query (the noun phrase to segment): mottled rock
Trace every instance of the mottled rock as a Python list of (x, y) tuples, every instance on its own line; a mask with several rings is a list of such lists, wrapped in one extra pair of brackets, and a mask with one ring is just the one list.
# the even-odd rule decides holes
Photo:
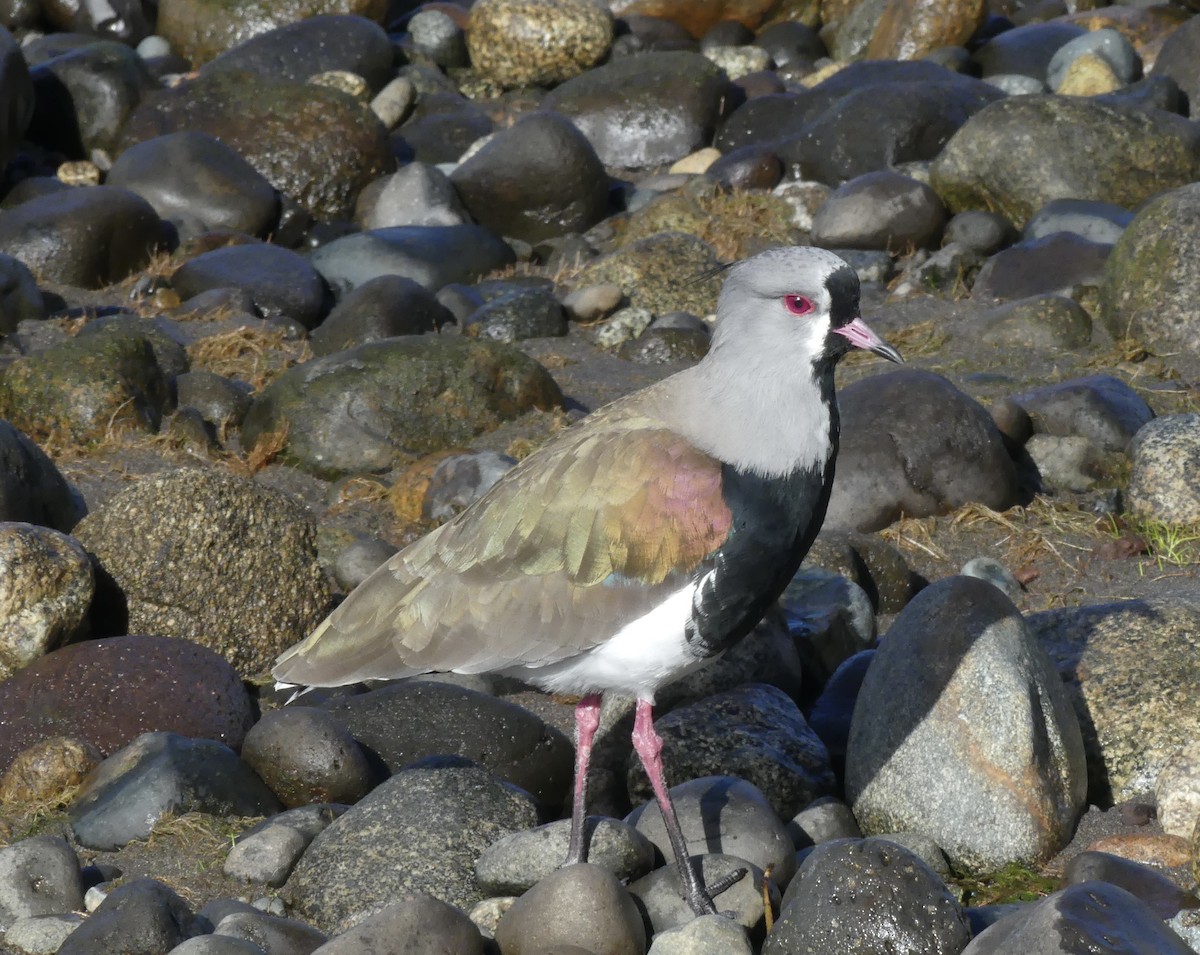
[(1067, 843), (1086, 796), (1086, 768), (1078, 724), (1056, 673), (1029, 633), (1018, 611), (999, 590), (975, 578), (953, 577), (928, 587), (905, 608), (876, 652), (857, 700), (846, 756), (846, 794), (865, 833), (913, 831), (933, 837), (957, 867), (989, 872), (1015, 861), (1034, 866), (1044, 863)]
[(867, 59), (883, 59), (910, 60), (919, 59), (939, 48), (965, 45), (984, 21), (988, 6), (978, 0), (959, 0), (953, 3), (939, 3), (926, 0), (896, 0), (887, 4), (866, 50)]
[(472, 6), (467, 27), (467, 43), (472, 65), (491, 81), (504, 88), (561, 83), (591, 68), (605, 56), (612, 41), (613, 28), (612, 15), (605, 6), (583, 0), (480, 0)]
[(1108, 258), (1100, 288), (1100, 318), (1114, 338), (1132, 337), (1163, 353), (1194, 353), (1200, 345), (1200, 323), (1191, 304), (1200, 290), (1200, 235), (1187, 225), (1200, 211), (1200, 183), (1173, 190), (1148, 202), (1124, 231)]
[(899, 251), (936, 246), (946, 221), (946, 212), (935, 192), (927, 185), (888, 169), (855, 178), (837, 188), (817, 212), (813, 222), (812, 239), (814, 244), (829, 248), (884, 249)]
[(103, 760), (100, 752), (90, 743), (65, 737), (54, 737), (34, 744), (20, 752), (4, 772), (0, 774), (0, 806), (23, 807), (31, 805), (65, 803), (74, 797), (74, 791), (85, 778)]
[(317, 560), (315, 527), (305, 508), (288, 496), (251, 480), (210, 470), (185, 469), (143, 479), (110, 499), (76, 528), (76, 535), (120, 593), (109, 593), (108, 627), (119, 628), (121, 615), (134, 631), (180, 636), (216, 650), (246, 675), (267, 670), (280, 652), (309, 633), (330, 609), (331, 591)]
[[(1117, 86), (1122, 86), (1137, 78), (1141, 71), (1141, 60), (1133, 45), (1124, 34), (1113, 28), (1094, 29), (1068, 42), (1057, 50), (1047, 66), (1046, 81), (1051, 90), (1063, 94), (1063, 84), (1076, 64), (1085, 57), (1096, 57), (1108, 68)], [(1109, 90), (1097, 90), (1104, 93)]]
[(698, 917), (680, 926), (655, 933), (648, 955), (752, 955), (754, 950), (744, 928), (731, 920), (719, 915)]
[(985, 78), (998, 75), (1021, 75), (1041, 81), (1045, 79), (1050, 62), (1059, 49), (1073, 40), (1086, 34), (1086, 29), (1076, 24), (1060, 21), (1045, 23), (1029, 23), (998, 33), (973, 52), (972, 59)]
[(870, 530), (882, 528), (903, 514), (910, 517), (947, 511), (973, 501), (1001, 511), (1016, 502), (1016, 472), (999, 433), (985, 409), (938, 375), (918, 370), (902, 370), (864, 379), (839, 392), (842, 430), (838, 472), (826, 518), (826, 526)]
[(152, 952), (168, 952), (193, 934), (194, 915), (184, 900), (163, 883), (147, 878), (137, 878), (113, 889), (94, 912), (67, 939), (59, 950), (59, 955), (148, 955)]
[(617, 285), (627, 295), (632, 306), (645, 308), (656, 315), (684, 309), (700, 316), (714, 312), (720, 280), (706, 275), (719, 264), (711, 247), (696, 237), (679, 234), (665, 234), (635, 241), (590, 263), (576, 276), (573, 284), (577, 288), (603, 283)]
[(228, 914), (215, 926), (214, 935), (234, 938), (252, 942), (265, 952), (286, 951), (312, 952), (328, 939), (327, 935), (302, 921), (257, 911), (242, 911)]
[(71, 828), (78, 843), (91, 849), (114, 850), (136, 839), (147, 839), (163, 816), (200, 812), (216, 815), (253, 816), (269, 815), (279, 810), (280, 804), (258, 776), (227, 746), (214, 740), (186, 738), (174, 733), (158, 732), (144, 734), (105, 760), (89, 778), (70, 808)]
[(0, 523), (0, 680), (71, 639), (83, 635), (94, 590), (93, 571), (87, 554), (75, 539), (51, 529), (24, 523)]
[(1175, 699), (1189, 699), (1200, 691), (1200, 657), (1197, 653), (1200, 629), (1200, 600), (1192, 593), (1183, 592), (1140, 599), (1032, 614), (1027, 622), (1057, 666), (1077, 712), (1088, 758), (1090, 800), (1101, 804), (1133, 798), (1149, 790), (1168, 759), (1179, 749), (1180, 741), (1200, 735), (1200, 721), (1190, 710), (1173, 705)]
[(282, 886), (302, 853), (310, 841), (299, 831), (289, 826), (275, 824), (239, 839), (227, 856), (222, 871), (231, 878), (249, 882), (261, 883), (274, 887)]
[(417, 939), (426, 940), (433, 946), (441, 946), (443, 951), (457, 955), (484, 955), (484, 943), (478, 929), (462, 911), (421, 892), (406, 892), (374, 914), (356, 923), (352, 929), (331, 939), (315, 951), (313, 955), (414, 955), (412, 946)]
[(1134, 466), (1128, 489), (1128, 502), (1131, 510), (1142, 517), (1170, 524), (1200, 524), (1200, 488), (1195, 479), (1200, 462), (1200, 414), (1191, 413), (1166, 416), (1147, 423), (1137, 431), (1130, 449)]
[[(364, 471), (381, 471), (395, 465), (405, 454), (424, 454), (457, 446), (533, 408), (547, 410), (560, 405), (563, 397), (544, 367), (511, 347), (498, 343), (438, 336), (410, 336), (369, 343), (288, 369), (261, 393), (243, 423), (243, 442), (249, 448), (266, 435), (286, 429), (287, 442), (282, 453), (285, 460), (326, 477)], [(400, 392), (410, 395), (412, 400), (397, 406), (394, 396)]]
[(449, 456), (440, 461), (434, 469), (425, 492), (421, 508), (422, 518), (438, 521), (444, 521), (452, 518), (482, 496), (506, 473), (518, 463), (515, 458), (490, 451), (482, 451)]
[(1200, 742), (1193, 740), (1185, 744), (1165, 762), (1157, 777), (1154, 788), (1157, 808), (1157, 817), (1165, 833), (1190, 838), (1200, 821)]
[(463, 330), (466, 336), (505, 343), (532, 338), (564, 336), (568, 332), (567, 317), (552, 289), (540, 287), (517, 287), (489, 300), (466, 319)]
[(310, 336), (314, 354), (320, 357), (372, 341), (404, 335), (417, 335), (438, 331), (443, 325), (454, 322), (454, 315), (436, 300), (434, 294), (413, 280), (397, 275), (382, 275), (360, 285), (344, 297)]
[(1042, 387), (1013, 397), (1014, 401), (1030, 414), (1035, 432), (1056, 435), (1078, 435), (1086, 438), (1099, 449), (1106, 452), (1124, 452), (1140, 429), (1154, 418), (1153, 411), (1133, 388), (1114, 376), (1101, 374), (1088, 376)]
[(83, 882), (78, 858), (65, 839), (56, 836), (42, 835), (21, 840), (0, 850), (0, 931), (7, 932), (17, 919), (45, 915), (59, 915), (83, 909)]
[(1092, 321), (1088, 312), (1074, 300), (1065, 296), (1050, 294), (1021, 299), (990, 309), (979, 317), (979, 328), (969, 334), (980, 336), (981, 341), (1001, 345), (1013, 345), (1043, 349), (1075, 349), (1087, 344), (1092, 337)]
[(1070, 231), (1089, 241), (1105, 244), (1114, 244), (1134, 217), (1132, 212), (1111, 203), (1095, 201), (1070, 199), (1055, 199), (1045, 204), (1027, 223), (1022, 233), (1024, 239), (1038, 239), (1057, 231)]
[[(1155, 110), (1148, 111), (1119, 107), (1081, 97), (1014, 96), (993, 104), (972, 116), (946, 145), (931, 167), (931, 183), (953, 213), (970, 208), (988, 208), (1021, 225), (1050, 200), (1064, 198), (1099, 200), (1130, 208), (1157, 194), (1200, 178), (1200, 132), (1182, 118)], [(1136, 178), (1127, 174), (1132, 166), (1142, 171)], [(1073, 130), (1071, 137), (1062, 137), (1064, 126)]]
[(315, 838), (285, 886), (300, 913), (316, 925), (334, 932), (379, 910), (405, 892), (421, 891), (464, 910), (484, 898), (474, 874), (474, 862), (486, 847), (511, 832), (532, 828), (538, 821), (533, 797), (477, 768), (409, 769), (392, 776)]

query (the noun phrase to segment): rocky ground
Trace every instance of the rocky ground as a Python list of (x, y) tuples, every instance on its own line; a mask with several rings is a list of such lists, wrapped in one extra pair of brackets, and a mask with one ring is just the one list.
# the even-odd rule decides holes
[[(1200, 126), (1194, 123), (1200, 22), (1185, 5), (1099, 7), (994, 1), (657, 4), (480, 0), (475, 4), (251, 3), (122, 0), (109, 4), (1, 3), (0, 410), (0, 951), (85, 953), (672, 952), (1182, 952), (1200, 950), (1196, 887), (1200, 807), (1200, 324)], [(593, 865), (564, 869), (573, 704), (488, 675), (316, 691), (292, 705), (269, 685), (269, 666), (385, 558), (466, 506), (510, 466), (594, 408), (689, 365), (706, 353), (721, 265), (783, 243), (833, 248), (859, 272), (869, 324), (905, 354), (903, 369), (857, 354), (838, 370), (843, 440), (826, 529), (777, 609), (722, 661), (661, 693), (657, 722), (685, 833), (708, 878), (748, 870), (718, 902), (728, 917), (695, 920), (680, 899), (662, 824), (629, 746), (631, 701), (609, 700), (595, 754)]]

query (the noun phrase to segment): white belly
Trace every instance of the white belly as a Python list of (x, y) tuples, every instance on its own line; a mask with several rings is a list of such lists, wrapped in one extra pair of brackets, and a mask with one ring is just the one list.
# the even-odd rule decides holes
[(689, 583), (645, 615), (631, 622), (604, 643), (576, 657), (543, 667), (533, 668), (512, 668), (507, 674), (551, 692), (582, 695), (612, 690), (652, 701), (657, 689), (712, 661), (716, 657), (698, 657), (685, 638), (685, 625), (690, 616), (696, 583)]

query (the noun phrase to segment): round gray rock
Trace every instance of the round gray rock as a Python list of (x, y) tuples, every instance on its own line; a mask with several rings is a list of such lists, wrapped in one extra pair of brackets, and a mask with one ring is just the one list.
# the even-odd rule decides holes
[(17, 919), (45, 915), (60, 915), (83, 909), (83, 882), (78, 858), (65, 839), (57, 836), (41, 835), (21, 840), (0, 850), (0, 931), (6, 932)]
[(842, 432), (838, 471), (826, 518), (826, 526), (868, 531), (883, 528), (902, 515), (913, 517), (945, 512), (974, 501), (1002, 511), (1017, 501), (1017, 474), (998, 430), (985, 409), (941, 376), (920, 370), (902, 370), (862, 379), (839, 393)]
[(1125, 452), (1140, 429), (1154, 418), (1154, 412), (1140, 395), (1124, 381), (1111, 375), (1099, 374), (1053, 384), (1014, 396), (1013, 400), (1031, 416), (1035, 432), (1059, 436), (1080, 436), (1086, 438), (1097, 448), (1106, 452)]
[(334, 937), (313, 951), (312, 955), (415, 955), (413, 943), (429, 946), (430, 955), (436, 952), (458, 955), (484, 955), (484, 943), (478, 929), (462, 911), (425, 893), (409, 891), (376, 913), (356, 923), (352, 929)]
[(812, 231), (812, 243), (827, 248), (883, 249), (900, 252), (937, 246), (947, 219), (946, 210), (934, 190), (926, 184), (890, 170), (881, 170), (852, 179), (837, 188), (815, 214)]
[(932, 837), (956, 866), (974, 871), (991, 871), (1016, 861), (1037, 867), (1066, 845), (1086, 798), (1087, 770), (1078, 723), (1058, 675), (1008, 598), (992, 585), (972, 577), (952, 577), (924, 589), (896, 620), (868, 668), (855, 708), (846, 757), (846, 793), (861, 826), (866, 833), (913, 831)]

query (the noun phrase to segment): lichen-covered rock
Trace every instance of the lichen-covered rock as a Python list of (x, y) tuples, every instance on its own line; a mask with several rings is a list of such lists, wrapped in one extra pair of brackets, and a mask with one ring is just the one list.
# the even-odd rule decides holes
[(124, 608), (127, 620), (115, 619), (118, 607), (109, 607), (107, 626), (185, 638), (217, 651), (247, 676), (267, 669), (281, 651), (307, 635), (331, 608), (331, 590), (317, 560), (315, 525), (305, 509), (289, 496), (246, 479), (217, 472), (186, 469), (146, 478), (122, 491), (81, 522), (75, 532), (118, 593), (105, 596)]
[[(324, 475), (386, 470), (407, 454), (425, 454), (466, 443), (479, 434), (534, 408), (546, 410), (562, 405), (562, 394), (546, 369), (512, 347), (493, 342), (448, 337), (412, 336), (373, 342), (291, 368), (263, 391), (244, 421), (242, 438), (249, 447), (267, 433), (287, 433), (283, 457), (306, 469)], [(396, 402), (396, 394), (406, 395), (406, 401)]]
[(1151, 520), (1172, 524), (1200, 524), (1200, 413), (1163, 416), (1148, 423), (1136, 432), (1131, 448), (1133, 467), (1128, 490), (1129, 507), (1134, 513)]

